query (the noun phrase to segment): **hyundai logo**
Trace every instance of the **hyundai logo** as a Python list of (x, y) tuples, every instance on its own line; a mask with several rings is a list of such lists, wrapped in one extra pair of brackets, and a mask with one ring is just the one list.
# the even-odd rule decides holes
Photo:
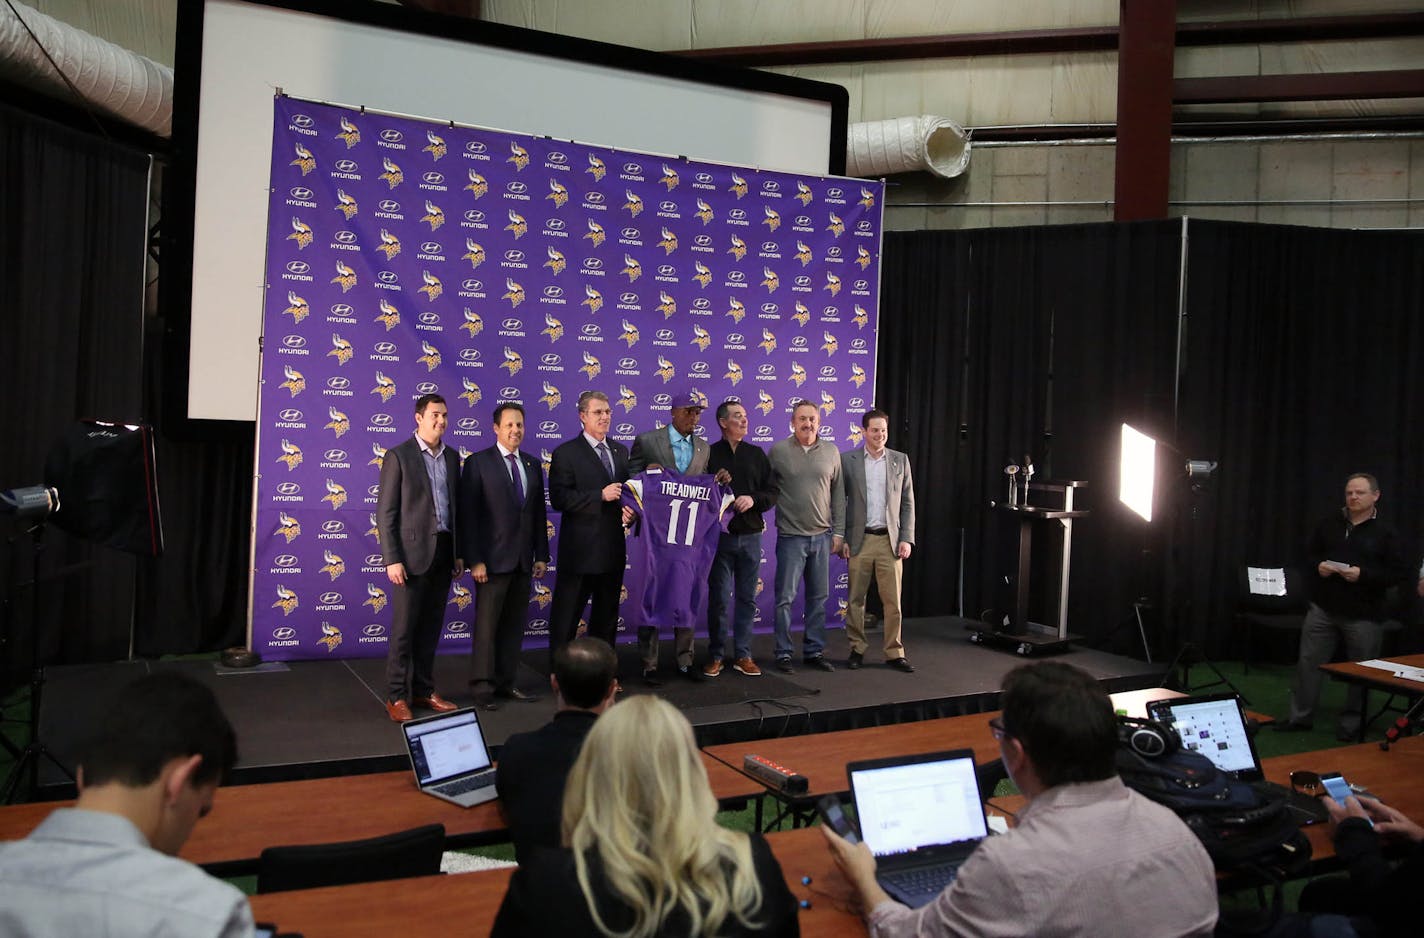
[(379, 637), (385, 634), (386, 629), (383, 625), (376, 623), (370, 623), (363, 627), (362, 632), (366, 637)]
[(798, 335), (793, 338), (791, 345), (792, 348), (797, 349), (805, 349), (807, 342), (805, 335)]
[(516, 318), (507, 318), (501, 322), (501, 326), (504, 330), (511, 331), (517, 331), (522, 329), (523, 325), (522, 321)]
[(306, 129), (311, 128), (314, 124), (314, 120), (310, 116), (303, 114), (297, 114), (292, 117), (292, 124), (297, 127)]
[(836, 246), (832, 246), (827, 249), (827, 257), (838, 257), (842, 256), (842, 251), (840, 247)]
[(442, 174), (438, 172), (431, 171), (424, 174), (422, 178), (425, 183), (433, 185), (438, 185), (443, 184), (444, 178)]
[(335, 161), (334, 166), (335, 170), (345, 173), (352, 173), (357, 171), (359, 167), (355, 161), (347, 159)]
[(290, 334), (283, 337), (283, 345), (288, 348), (297, 349), (304, 348), (307, 343), (305, 337), (298, 335)]
[[(329, 520), (322, 523), (321, 528), (324, 533), (331, 534), (344, 534), (345, 526), (343, 522), (338, 520)], [(345, 457), (345, 453), (339, 450), (327, 452), (339, 453), (343, 460)]]
[(865, 349), (867, 346), (866, 339), (858, 338), (851, 341), (851, 347), (854, 349)]
[(621, 358), (618, 363), (619, 369), (628, 370), (636, 369), (638, 363), (636, 359), (632, 358)]
[(634, 426), (630, 423), (621, 423), (616, 427), (615, 432), (619, 435), (632, 435), (634, 432)]
[(506, 190), (512, 194), (524, 194), (527, 190), (527, 185), (518, 181), (512, 181), (506, 185)]
[(811, 225), (811, 220), (809, 216), (802, 215), (796, 217), (794, 224), (801, 227), (805, 227)]
[(821, 368), (820, 373), (823, 378), (827, 378), (834, 379), (836, 376), (836, 370), (834, 366), (826, 365)]
[(396, 350), (394, 343), (388, 342), (379, 342), (372, 347), (375, 354), (386, 356), (393, 354)]
[(556, 433), (560, 427), (557, 421), (546, 420), (539, 423), (539, 429), (541, 433), (549, 434)]
[(296, 566), (298, 562), (298, 558), (294, 555), (284, 554), (274, 558), (274, 565), (280, 567), (287, 568)]
[(593, 336), (597, 336), (601, 333), (601, 329), (597, 324), (591, 323), (586, 323), (581, 329), (582, 334), (593, 337)]
[(548, 366), (555, 366), (561, 363), (561, 357), (555, 353), (544, 353), (540, 358), (541, 364)]
[(731, 271), (728, 276), (729, 281), (734, 282), (741, 282), (745, 280), (746, 276), (742, 271)]
[(552, 285), (544, 288), (543, 293), (544, 296), (552, 298), (557, 298), (563, 296), (563, 288)]
[(758, 370), (760, 374), (767, 375), (775, 375), (775, 365), (768, 363), (764, 364), (760, 365)]
[(313, 191), (307, 188), (298, 186), (300, 187), (293, 187), (289, 192), (292, 198), (304, 201), (310, 200), (313, 196)]
[(384, 562), (382, 554), (378, 553), (367, 554), (364, 560), (364, 565), (369, 567), (384, 566)]
[(478, 348), (469, 347), (461, 350), (459, 356), (462, 360), (472, 362), (480, 360), (481, 354)]
[(713, 183), (713, 178), (712, 174), (704, 172), (696, 173), (695, 180), (700, 183)]
[(462, 430), (468, 431), (472, 431), (478, 428), (479, 423), (477, 418), (469, 417), (465, 417), (457, 421), (457, 427)]
[(504, 386), (499, 392), (501, 399), (505, 401), (511, 401), (519, 399), (520, 395), (520, 390), (512, 386)]
[(622, 173), (630, 175), (642, 175), (642, 167), (638, 164), (634, 162), (626, 162), (622, 167)]
[(453, 634), (463, 633), (469, 630), (469, 623), (461, 621), (453, 621), (446, 624), (448, 631)]
[(676, 269), (673, 265), (668, 265), (660, 265), (657, 269), (657, 276), (674, 276)]
[(340, 604), (343, 600), (343, 596), (339, 592), (329, 591), (322, 594), (319, 598), (319, 602), (323, 605), (335, 605)]
[(798, 396), (793, 395), (793, 396), (787, 399), (787, 404), (792, 407), (802, 399)]
[(310, 269), (309, 265), (302, 261), (291, 261), (286, 265), (286, 269), (293, 274), (306, 274)]
[(597, 270), (602, 269), (603, 265), (602, 259), (594, 258), (586, 258), (583, 262), (583, 268), (590, 270)]
[(836, 187), (831, 187), (826, 192), (826, 198), (837, 199), (843, 197), (843, 189)]
[(848, 400), (847, 407), (851, 409), (860, 409), (865, 407), (864, 399), (856, 397)]
[(391, 213), (399, 212), (401, 208), (401, 204), (396, 201), (387, 199), (379, 202), (378, 207), (382, 212)]
[(694, 246), (705, 247), (710, 246), (712, 242), (711, 236), (707, 235), (699, 235), (694, 238)]
[(394, 283), (398, 281), (398, 276), (394, 271), (384, 270), (377, 273), (377, 278), (384, 283)]
[(485, 216), (485, 212), (475, 209), (470, 209), (463, 214), (466, 220), (476, 224), (483, 223)]
[(825, 438), (829, 438), (833, 436), (834, 432), (832, 428), (828, 425), (820, 427), (818, 435)]
[(431, 311), (427, 311), (419, 314), (418, 319), (422, 324), (430, 325), (437, 324), (440, 320), (439, 314)]
[(334, 390), (347, 390), (350, 386), (350, 382), (347, 378), (340, 376), (333, 376), (327, 380), (327, 386)]
[(276, 486), (277, 493), (286, 496), (295, 495), (300, 493), (301, 489), (300, 485), (294, 482), (283, 482)]
[(390, 414), (378, 413), (371, 416), (371, 422), (373, 426), (388, 426), (392, 424), (393, 420)]
[(726, 338), (726, 343), (734, 345), (744, 343), (745, 339), (743, 335), (739, 333), (731, 333)]
[(284, 409), (278, 413), (280, 421), (289, 423), (301, 421), (303, 415), (301, 411), (294, 409)]
[(871, 222), (865, 220), (861, 220), (857, 225), (858, 230), (866, 231), (871, 230), (872, 226)]
[(779, 311), (779, 305), (770, 302), (762, 304), (761, 309), (763, 312), (771, 314)]
[(701, 361), (697, 361), (692, 364), (691, 369), (692, 372), (701, 374), (709, 371), (708, 363)]
[(354, 311), (353, 307), (348, 304), (342, 303), (336, 303), (331, 308), (331, 314), (338, 317), (347, 318), (353, 315)]
[(796, 277), (794, 283), (798, 286), (809, 286), (811, 282), (810, 276), (801, 275)]
[(652, 402), (654, 406), (659, 407), (670, 406), (672, 398), (670, 394), (664, 392), (664, 393), (655, 394)]
[(348, 230), (343, 230), (338, 232), (334, 235), (334, 239), (337, 243), (348, 244), (355, 243), (357, 239), (357, 235), (353, 232)]
[(591, 204), (603, 204), (605, 200), (604, 195), (600, 192), (589, 192), (584, 199)]
[(547, 221), (546, 226), (546, 230), (561, 231), (565, 229), (566, 225), (564, 221), (556, 218), (552, 218)]
[(771, 433), (771, 428), (767, 426), (759, 426), (755, 429), (755, 433), (759, 436), (769, 436)]
[(739, 209), (733, 209), (728, 212), (729, 219), (742, 220), (746, 218), (746, 214), (745, 210)]
[(379, 495), (380, 487), (378, 482), (368, 486), (367, 493), (370, 496), (375, 497)]
[(479, 154), (486, 152), (487, 148), (483, 142), (475, 140), (477, 141), (471, 141), (466, 144), (465, 149), (467, 152)]
[(378, 135), (381, 140), (390, 143), (400, 143), (403, 139), (403, 134), (399, 130), (392, 128), (388, 128), (380, 131)]
[(656, 339), (666, 341), (672, 339), (674, 335), (673, 331), (668, 329), (660, 329), (655, 333)]
[(660, 212), (675, 213), (678, 207), (676, 202), (671, 201), (662, 201), (659, 205)]
[(854, 282), (852, 286), (852, 290), (857, 291), (865, 291), (868, 287), (868, 281), (862, 279)]
[(548, 154), (546, 158), (548, 162), (556, 164), (566, 164), (569, 158), (563, 152), (555, 151)]
[(522, 263), (525, 258), (524, 252), (519, 250), (510, 250), (505, 252), (505, 259), (512, 263)]
[(296, 633), (295, 628), (285, 626), (273, 629), (272, 636), (273, 640), (284, 641), (289, 640), (295, 637)]
[(443, 252), (443, 245), (437, 242), (428, 241), (421, 244), (420, 249), (422, 253), (429, 254), (439, 254)]
[(467, 292), (478, 292), (483, 289), (483, 285), (480, 280), (471, 278), (463, 281), (461, 285), (462, 289)]
[(431, 394), (438, 393), (439, 388), (437, 384), (433, 382), (422, 382), (416, 385), (416, 390), (419, 395)]
[(763, 184), (763, 191), (770, 192), (774, 192), (779, 191), (780, 187), (778, 182), (774, 180), (766, 180)]
[(692, 308), (698, 310), (709, 310), (711, 306), (710, 300), (704, 297), (698, 297), (693, 301)]
[(639, 298), (637, 294), (632, 292), (625, 292), (619, 296), (619, 303), (627, 305), (635, 305), (639, 302)]
[(839, 316), (839, 309), (834, 305), (828, 305), (823, 308), (822, 313), (824, 317), (835, 317)]
[(770, 253), (778, 253), (780, 249), (778, 244), (775, 242), (767, 241), (762, 244), (761, 249), (763, 252)]
[(625, 227), (621, 232), (621, 237), (628, 240), (637, 240), (641, 239), (641, 234), (640, 230), (632, 227)]

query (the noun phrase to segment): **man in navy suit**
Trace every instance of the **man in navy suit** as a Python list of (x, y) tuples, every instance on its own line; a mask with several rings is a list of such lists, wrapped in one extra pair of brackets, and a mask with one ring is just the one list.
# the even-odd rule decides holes
[(518, 451), (524, 436), (524, 409), (518, 402), (502, 402), (494, 409), (493, 426), (497, 443), (468, 457), (461, 474), (459, 521), (464, 558), (477, 585), (475, 626), (471, 660), (471, 685), (477, 707), (496, 710), (495, 697), (531, 702), (539, 697), (519, 690), (515, 682), (528, 607), (531, 578), (543, 578), (549, 557), (543, 475), (539, 460)]
[(388, 578), (392, 586), (392, 631), (386, 669), (388, 688), (387, 713), (392, 720), (402, 722), (412, 719), (411, 702), (440, 712), (457, 709), (436, 692), (433, 681), (434, 658), (452, 578), (463, 573), (463, 563), (456, 553), (457, 490), (460, 474), (459, 456), (442, 442), (449, 411), (442, 396), (429, 393), (418, 398), (415, 405), (416, 432), (411, 438), (388, 450), (382, 459), (377, 510), (377, 531)]
[(551, 667), (554, 652), (576, 636), (579, 617), (585, 606), (592, 599), (587, 633), (613, 646), (616, 642), (618, 610), (626, 556), (624, 525), (632, 519), (632, 511), (620, 504), (622, 485), (629, 477), (629, 452), (625, 446), (607, 437), (612, 413), (608, 396), (600, 391), (585, 391), (579, 396), (578, 411), (583, 433), (555, 448), (550, 465), (549, 480), (550, 505), (562, 514), (554, 591), (549, 624)]

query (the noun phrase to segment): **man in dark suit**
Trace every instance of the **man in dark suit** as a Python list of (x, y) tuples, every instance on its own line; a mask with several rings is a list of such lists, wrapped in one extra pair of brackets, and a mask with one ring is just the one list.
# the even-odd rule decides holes
[[(670, 407), (669, 422), (666, 426), (644, 432), (635, 438), (629, 460), (629, 474), (636, 474), (648, 468), (675, 470), (681, 476), (706, 474), (710, 449), (706, 441), (698, 437), (695, 431), (705, 404), (703, 396), (689, 391), (673, 395)], [(638, 630), (639, 649), (643, 664), (644, 682), (655, 687), (662, 683), (657, 677), (659, 639), (657, 626), (640, 626)], [(701, 674), (692, 668), (693, 652), (693, 629), (689, 627), (674, 628), (676, 661), (680, 674), (691, 680), (701, 680)]]
[(386, 670), (388, 688), (387, 713), (392, 720), (402, 722), (412, 719), (411, 702), (440, 712), (457, 709), (436, 692), (433, 681), (434, 659), (451, 580), (463, 571), (463, 563), (456, 555), (456, 519), (460, 468), (458, 454), (441, 442), (448, 418), (447, 404), (438, 393), (418, 397), (415, 408), (416, 431), (413, 437), (388, 450), (382, 460), (377, 511), (377, 531), (388, 578), (392, 585), (392, 630)]
[(543, 474), (539, 460), (518, 451), (524, 436), (524, 409), (519, 403), (502, 402), (493, 410), (495, 445), (468, 456), (462, 471), (458, 517), (462, 541), (462, 555), (477, 585), (475, 630), (472, 644), (471, 685), (477, 707), (496, 710), (495, 697), (531, 702), (539, 698), (516, 688), (515, 681), (528, 607), (531, 578), (543, 578), (549, 558)]
[(614, 704), (619, 688), (616, 678), (617, 660), (611, 648), (604, 642), (584, 636), (565, 645), (556, 653), (550, 683), (558, 708), (552, 721), (535, 731), (511, 735), (501, 748), (497, 781), (500, 808), (511, 833), (518, 861), (525, 862), (531, 849), (538, 846), (560, 847), (561, 805), (567, 776), (587, 735), (598, 716)]
[(615, 645), (619, 602), (626, 556), (624, 525), (632, 519), (632, 511), (620, 504), (622, 485), (629, 477), (629, 453), (625, 446), (607, 437), (612, 410), (606, 393), (586, 390), (579, 396), (578, 411), (583, 433), (555, 448), (550, 465), (549, 490), (551, 507), (562, 513), (554, 592), (549, 625), (551, 663), (556, 651), (575, 637), (581, 612), (591, 598), (592, 604), (587, 633)]

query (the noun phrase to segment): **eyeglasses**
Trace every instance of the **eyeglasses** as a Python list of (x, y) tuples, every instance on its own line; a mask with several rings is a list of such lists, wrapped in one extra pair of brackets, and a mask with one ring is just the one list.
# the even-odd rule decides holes
[(1002, 718), (997, 717), (989, 719), (988, 724), (995, 739), (999, 740), (1012, 735), (1007, 732), (1003, 723)]

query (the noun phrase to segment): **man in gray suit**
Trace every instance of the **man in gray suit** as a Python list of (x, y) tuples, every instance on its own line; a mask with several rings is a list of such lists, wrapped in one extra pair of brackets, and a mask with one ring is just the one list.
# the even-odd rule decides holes
[(451, 582), (463, 572), (463, 562), (457, 558), (456, 522), (460, 471), (459, 455), (441, 442), (448, 420), (448, 407), (440, 394), (424, 394), (415, 403), (416, 431), (412, 437), (388, 450), (382, 460), (376, 517), (378, 536), (388, 578), (392, 586), (392, 629), (386, 671), (388, 687), (387, 716), (400, 723), (412, 719), (411, 703), (441, 712), (457, 709), (436, 692), (433, 681), (434, 659)]
[[(629, 456), (629, 474), (636, 474), (648, 468), (660, 468), (674, 471), (683, 476), (705, 474), (710, 450), (708, 443), (696, 435), (695, 431), (706, 403), (705, 396), (691, 391), (675, 394), (671, 401), (669, 423), (664, 427), (644, 432), (635, 438)], [(657, 676), (659, 639), (657, 627), (641, 625), (637, 631), (645, 684), (658, 687), (662, 682)], [(675, 648), (678, 670), (688, 680), (701, 681), (701, 674), (692, 667), (693, 653), (693, 628), (675, 628)]]
[(849, 669), (860, 669), (868, 645), (865, 632), (865, 601), (872, 577), (877, 581), (884, 608), (884, 652), (888, 666), (907, 673), (916, 670), (908, 662), (901, 639), (902, 619), (900, 605), (903, 560), (909, 558), (914, 541), (914, 499), (910, 464), (906, 454), (888, 448), (888, 413), (874, 408), (863, 416), (864, 448), (842, 453), (841, 460), (847, 508), (842, 555), (849, 559), (849, 590), (846, 629), (850, 646)]

